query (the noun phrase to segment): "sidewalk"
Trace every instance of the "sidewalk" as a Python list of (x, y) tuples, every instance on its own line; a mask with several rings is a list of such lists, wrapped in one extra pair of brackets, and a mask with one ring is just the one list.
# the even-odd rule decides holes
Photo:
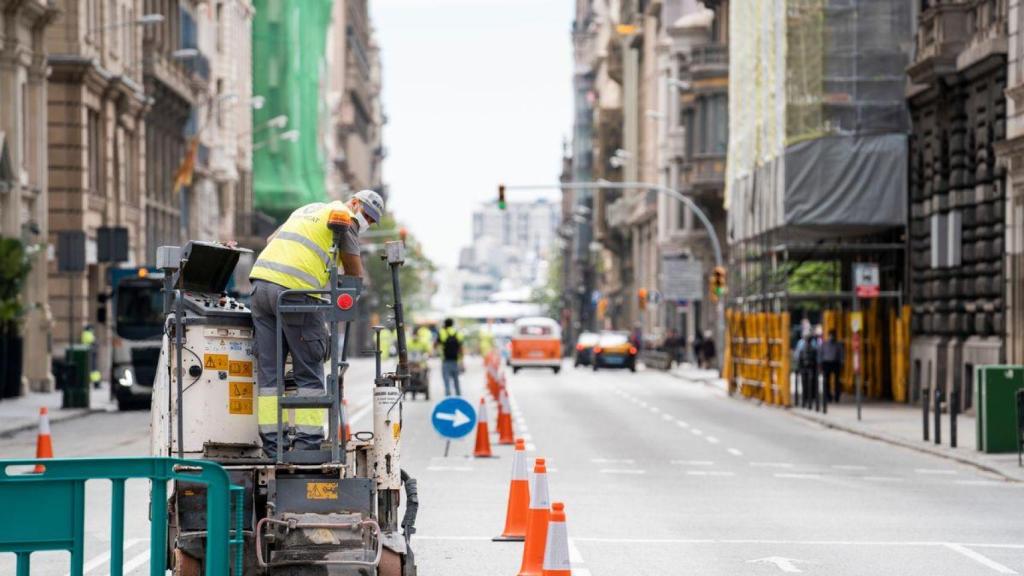
[(103, 383), (99, 389), (90, 390), (90, 408), (61, 409), (62, 393), (58, 391), (47, 393), (29, 393), (24, 396), (0, 400), (0, 437), (13, 435), (24, 430), (33, 429), (38, 425), (40, 408), (47, 407), (51, 424), (58, 422), (85, 416), (93, 412), (116, 410), (116, 404), (109, 401), (109, 384)]
[[(977, 467), (1012, 481), (1024, 482), (1024, 468), (1018, 467), (1017, 454), (986, 454), (975, 450), (976, 434), (976, 419), (972, 416), (960, 414), (957, 421), (957, 448), (950, 448), (950, 422), (948, 413), (943, 414), (941, 420), (941, 445), (934, 444), (934, 430), (930, 430), (930, 442), (923, 441), (921, 406), (883, 402), (865, 402), (862, 408), (862, 421), (857, 420), (855, 400), (846, 395), (841, 404), (830, 404), (826, 414), (800, 408), (781, 409), (790, 415), (817, 423), (827, 427), (931, 454)], [(670, 375), (686, 380), (703, 384), (727, 392), (727, 385), (716, 370), (701, 370), (688, 363), (668, 371)], [(929, 426), (934, 426), (934, 412), (929, 415)]]
[(827, 414), (799, 408), (787, 409), (790, 415), (816, 422), (824, 426), (924, 452), (978, 467), (1010, 480), (1024, 482), (1024, 468), (1018, 467), (1017, 454), (986, 454), (975, 450), (976, 434), (976, 421), (974, 417), (961, 414), (957, 419), (957, 448), (950, 448), (950, 420), (948, 412), (941, 415), (941, 445), (934, 444), (934, 413), (929, 413), (930, 443), (923, 440), (922, 410), (919, 406), (882, 402), (866, 402), (862, 408), (862, 421), (857, 420), (855, 400), (844, 396), (842, 405), (829, 404)]

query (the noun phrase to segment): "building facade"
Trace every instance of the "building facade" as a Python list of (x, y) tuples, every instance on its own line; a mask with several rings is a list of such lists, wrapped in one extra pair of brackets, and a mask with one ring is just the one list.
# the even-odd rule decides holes
[(22, 292), (22, 303), (26, 312), (22, 324), (22, 382), (19, 390), (50, 391), (53, 385), (50, 369), (50, 344), (48, 336), (52, 325), (47, 282), (48, 202), (47, 135), (47, 84), (46, 33), (59, 13), (53, 3), (40, 0), (6, 0), (0, 3), (0, 103), (0, 182), (0, 237), (19, 239), (29, 255), (31, 270)]
[(1006, 175), (1004, 212), (1006, 235), (1004, 266), (1005, 292), (1004, 306), (1005, 330), (1004, 348), (1006, 363), (1024, 364), (1024, 49), (1020, 44), (1023, 38), (1020, 28), (1024, 21), (1024, 7), (1019, 0), (1009, 0), (1007, 18), (1007, 87), (1005, 92), (1006, 100), (1006, 139), (995, 144), (997, 155)]
[(54, 318), (53, 339), (57, 350), (76, 340), (85, 324), (95, 325), (102, 366), (111, 332), (101, 325), (100, 298), (108, 293), (107, 272), (111, 264), (99, 261), (98, 236), (102, 228), (125, 228), (128, 239), (127, 260), (116, 264), (139, 265), (145, 261), (144, 244), (146, 226), (144, 182), (146, 178), (145, 119), (149, 104), (143, 85), (143, 4), (140, 0), (88, 1), (61, 0), (57, 3), (61, 14), (47, 32), (48, 62), (51, 71), (48, 89), (49, 162), (50, 198), (49, 207), (50, 243), (56, 247), (60, 232), (84, 232), (85, 240), (86, 272), (68, 274), (60, 273), (55, 259), (50, 262), (50, 304)]
[(1012, 148), (999, 143), (1006, 139), (1007, 103), (1004, 93), (1007, 87), (1008, 16), (1006, 1), (924, 2), (918, 18), (916, 57), (908, 69), (907, 97), (913, 124), (910, 154), (909, 240), (908, 245), (910, 299), (913, 305), (911, 362), (912, 399), (918, 398), (922, 389), (939, 389), (948, 397), (957, 390), (961, 409), (971, 409), (974, 365), (1003, 363), (1007, 357), (1004, 347), (1008, 314), (1020, 314), (1008, 302), (1017, 292), (1007, 285), (1007, 265), (1015, 262), (1005, 249), (1007, 219), (1007, 180), (1004, 165), (996, 161), (997, 149), (1012, 157)]

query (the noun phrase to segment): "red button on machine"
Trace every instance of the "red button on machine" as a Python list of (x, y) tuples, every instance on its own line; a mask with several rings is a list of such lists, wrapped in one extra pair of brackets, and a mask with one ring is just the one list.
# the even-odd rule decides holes
[(343, 310), (348, 310), (352, 308), (354, 304), (354, 298), (349, 294), (346, 293), (339, 295), (336, 302), (338, 307)]

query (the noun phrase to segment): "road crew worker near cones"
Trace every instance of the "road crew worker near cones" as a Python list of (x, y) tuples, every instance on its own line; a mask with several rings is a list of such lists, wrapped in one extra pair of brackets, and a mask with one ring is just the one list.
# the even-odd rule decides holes
[(444, 328), (440, 331), (437, 343), (442, 353), (442, 374), (446, 396), (451, 396), (453, 388), (456, 396), (461, 396), (459, 380), (459, 364), (462, 354), (463, 335), (454, 327), (454, 321), (449, 318), (444, 321)]
[[(299, 208), (269, 237), (266, 248), (260, 253), (250, 273), (253, 289), (251, 305), (255, 334), (258, 386), (257, 420), (265, 454), (272, 458), (276, 456), (277, 409), (276, 312), (279, 293), (289, 289), (322, 289), (328, 284), (333, 232), (327, 227), (331, 213), (339, 211), (347, 214), (353, 224), (341, 238), (339, 272), (353, 276), (363, 276), (359, 235), (381, 220), (385, 204), (378, 193), (362, 189), (347, 202), (315, 203)], [(294, 375), (299, 397), (324, 394), (324, 363), (328, 356), (329, 334), (323, 312), (282, 315), (284, 355), (291, 354)], [(325, 410), (317, 408), (294, 409), (295, 449), (318, 450), (324, 438)], [(302, 295), (284, 299), (290, 303), (301, 303)]]

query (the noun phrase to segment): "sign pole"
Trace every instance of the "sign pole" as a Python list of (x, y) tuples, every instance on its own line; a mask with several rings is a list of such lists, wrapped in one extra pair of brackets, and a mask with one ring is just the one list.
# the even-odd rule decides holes
[[(860, 367), (860, 325), (853, 335), (853, 349), (855, 373), (856, 402), (857, 410), (857, 420), (861, 422), (862, 416), (862, 394), (863, 380)], [(853, 300), (853, 313), (856, 317), (860, 318), (859, 303), (859, 299), (855, 293)]]
[(449, 455), (449, 453), (451, 442), (450, 440), (446, 440), (445, 447), (444, 456), (446, 459)]

